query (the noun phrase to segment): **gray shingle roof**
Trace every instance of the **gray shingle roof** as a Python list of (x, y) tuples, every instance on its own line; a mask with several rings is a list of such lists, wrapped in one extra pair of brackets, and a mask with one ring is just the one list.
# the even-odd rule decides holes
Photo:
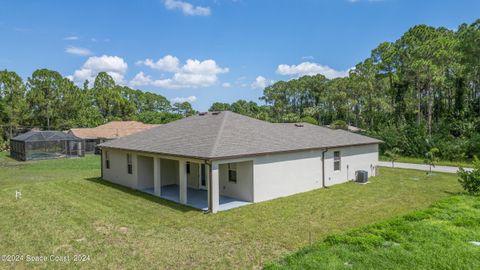
[(73, 140), (80, 140), (80, 139), (70, 134), (59, 131), (46, 131), (32, 130), (25, 133), (19, 135), (13, 138), (12, 139), (12, 140), (19, 141), (52, 141)]
[(301, 127), (293, 123), (270, 123), (227, 111), (216, 113), (207, 113), (203, 115), (197, 115), (182, 119), (141, 132), (101, 144), (100, 147), (122, 149), (178, 156), (192, 157), (206, 159), (216, 159), (230, 157), (256, 155), (269, 153), (328, 148), (340, 146), (382, 143), (382, 141), (361, 135), (342, 130), (335, 130), (310, 124), (302, 123)]

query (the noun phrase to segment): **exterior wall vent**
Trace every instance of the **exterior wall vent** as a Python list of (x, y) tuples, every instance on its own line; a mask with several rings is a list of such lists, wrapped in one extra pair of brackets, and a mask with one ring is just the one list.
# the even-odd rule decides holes
[(295, 125), (294, 123), (295, 127), (303, 127), (304, 125), (303, 124), (295, 123)]
[(202, 112), (197, 115), (202, 116), (203, 116), (207, 114), (207, 112)]
[(212, 111), (212, 115), (218, 115), (222, 112), (218, 111), (214, 111), (213, 113)]

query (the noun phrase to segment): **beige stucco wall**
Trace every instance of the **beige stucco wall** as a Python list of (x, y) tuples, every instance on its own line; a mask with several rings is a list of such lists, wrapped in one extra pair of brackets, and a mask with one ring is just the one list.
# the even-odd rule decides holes
[(239, 199), (247, 201), (253, 201), (253, 161), (245, 161), (241, 162), (235, 162), (236, 166), (237, 174), (237, 183), (228, 181), (228, 164), (219, 164), (219, 188), (220, 194)]
[(322, 166), (321, 159), (321, 151), (298, 152), (272, 155), (256, 157), (254, 161), (254, 201), (256, 202), (268, 200), (307, 191), (321, 187)]
[[(122, 185), (132, 188), (137, 189), (137, 156), (135, 153), (131, 153), (132, 155), (133, 173), (128, 175), (127, 166), (127, 159), (126, 155), (131, 152), (110, 149), (102, 151), (103, 159), (103, 178), (111, 182)], [(110, 169), (105, 168), (106, 155), (106, 151), (108, 151), (110, 159)]]
[[(308, 191), (322, 187), (322, 150), (316, 150), (312, 151), (308, 151), (269, 155), (256, 157), (254, 160), (254, 201), (258, 202)], [(360, 170), (365, 170), (369, 172), (369, 176), (373, 176), (374, 168), (378, 163), (378, 145), (373, 145), (353, 146), (334, 149), (329, 149), (325, 154), (325, 182), (326, 186), (347, 182), (355, 177), (355, 171)], [(341, 151), (341, 171), (333, 171), (333, 152), (337, 150)]]
[(154, 170), (153, 158), (140, 155), (137, 155), (137, 173), (138, 177), (137, 188), (141, 190), (144, 189), (153, 189), (154, 187), (154, 183), (153, 168)]
[[(370, 145), (366, 145), (327, 149), (329, 151), (325, 153), (325, 181), (327, 186), (345, 182), (347, 180), (355, 180), (355, 172), (358, 170), (367, 170), (369, 177), (374, 175), (375, 171), (374, 166), (378, 165), (378, 144), (374, 144)], [(333, 158), (334, 152), (338, 150), (341, 154), (341, 171), (334, 171), (334, 162)]]
[(187, 174), (187, 186), (193, 188), (198, 189), (199, 185), (199, 170), (200, 166), (198, 163), (190, 162), (190, 172), (191, 173)]
[(161, 186), (176, 184), (178, 185), (179, 181), (179, 173), (178, 168), (179, 164), (178, 161), (170, 159), (160, 159), (160, 164)]

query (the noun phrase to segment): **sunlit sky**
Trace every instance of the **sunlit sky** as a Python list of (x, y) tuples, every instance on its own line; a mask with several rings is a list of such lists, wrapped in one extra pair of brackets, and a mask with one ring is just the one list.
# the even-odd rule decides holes
[(370, 55), (370, 51), (382, 41), (394, 41), (412, 26), (419, 23), (456, 29), (460, 23), (471, 23), (480, 17), (480, 1), (428, 0), (417, 1), (397, 0), (289, 0), (208, 0), (68, 1), (0, 0), (0, 69), (14, 70), (26, 80), (36, 68), (48, 68), (58, 71), (80, 85), (86, 79), (92, 80), (99, 71), (106, 71), (120, 84), (161, 94), (173, 101), (190, 101), (195, 109), (203, 111), (208, 109), (214, 101), (231, 102), (241, 99), (257, 101), (262, 94), (264, 87), (278, 80), (286, 80), (303, 75), (320, 73), (330, 78), (345, 76), (350, 68)]

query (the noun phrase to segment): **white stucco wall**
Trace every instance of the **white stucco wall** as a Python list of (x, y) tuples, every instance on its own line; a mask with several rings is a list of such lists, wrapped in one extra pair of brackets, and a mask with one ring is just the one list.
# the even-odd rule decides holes
[[(322, 150), (297, 152), (254, 157), (254, 201), (258, 202), (308, 191), (322, 187)], [(349, 180), (354, 179), (356, 170), (365, 170), (369, 172), (369, 178), (375, 170), (370, 167), (378, 165), (378, 145), (365, 145), (361, 146), (354, 146), (335, 149), (329, 149), (325, 154), (325, 182), (326, 186), (347, 182)], [(341, 170), (334, 172), (333, 163), (333, 152), (338, 150), (341, 152)]]
[(199, 163), (190, 162), (190, 172), (191, 173), (187, 174), (187, 183), (188, 187), (198, 189), (199, 187), (200, 167)]
[(322, 166), (321, 159), (321, 151), (311, 151), (307, 152), (297, 152), (256, 157), (254, 160), (254, 201), (257, 202), (268, 200), (307, 191), (321, 187)]
[(137, 155), (137, 173), (138, 177), (137, 188), (141, 190), (146, 189), (153, 189), (154, 187), (154, 177), (153, 172), (154, 174), (154, 169), (153, 158), (140, 155)]
[(245, 161), (241, 162), (235, 162), (236, 166), (237, 176), (237, 183), (228, 181), (228, 164), (219, 164), (219, 188), (220, 194), (239, 199), (247, 201), (253, 201), (253, 161)]
[(178, 168), (179, 164), (177, 160), (167, 159), (160, 159), (160, 163), (161, 185), (164, 186), (168, 185), (179, 184), (179, 170)]
[[(373, 166), (378, 165), (378, 147), (377, 143), (372, 145), (368, 145), (354, 146), (334, 149), (334, 148), (328, 150), (325, 154), (325, 181), (327, 186), (346, 182), (347, 180), (355, 180), (355, 172), (359, 170), (366, 170), (369, 177), (374, 176), (375, 171)], [(340, 151), (341, 155), (341, 171), (334, 171), (334, 151)]]
[[(110, 149), (102, 151), (103, 159), (103, 178), (111, 182), (122, 185), (132, 188), (137, 189), (137, 156), (135, 153), (131, 153), (132, 157), (133, 173), (128, 175), (127, 166), (127, 159), (126, 155), (131, 152), (117, 150)], [(106, 159), (106, 151), (108, 151), (110, 159), (110, 167), (108, 170), (105, 165)]]

